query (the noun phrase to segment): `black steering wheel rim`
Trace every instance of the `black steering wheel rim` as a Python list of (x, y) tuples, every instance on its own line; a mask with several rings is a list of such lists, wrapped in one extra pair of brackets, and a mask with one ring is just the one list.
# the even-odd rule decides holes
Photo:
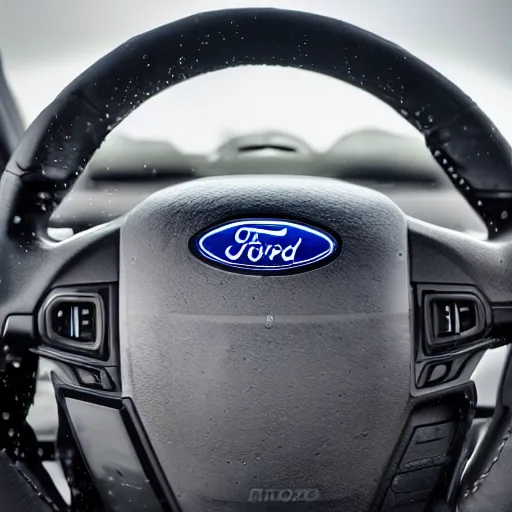
[[(316, 221), (336, 234), (343, 225), (348, 242), (344, 259), (361, 252), (352, 264), (367, 265), (366, 288), (348, 274), (345, 289), (337, 281), (343, 271), (337, 259), (318, 271), (320, 292), (334, 286), (339, 300), (352, 291), (367, 322), (378, 324), (394, 344), (387, 353), (371, 339), (382, 360), (370, 362), (376, 374), (386, 377), (386, 364), (396, 370), (396, 383), (407, 384), (412, 365), (411, 390), (401, 387), (401, 405), (408, 413), (421, 405), (422, 412), (402, 425), (404, 437), (390, 456), (387, 475), (376, 485), (372, 503), (394, 511), (405, 475), (419, 468), (428, 476), (441, 463), (456, 482), (462, 468), (453, 461), (467, 449), (465, 435), (474, 410), (474, 387), (469, 377), (485, 348), (510, 341), (506, 336), (498, 337), (493, 330), (507, 316), (493, 317), (495, 309), (506, 310), (512, 301), (505, 264), (512, 259), (511, 246), (479, 241), (407, 218), (389, 201), (353, 186), (280, 177), (268, 183), (255, 177), (246, 183), (235, 177), (160, 192), (127, 217), (87, 231), (58, 245), (45, 236), (46, 220), (72, 186), (108, 133), (138, 106), (161, 90), (194, 76), (229, 67), (254, 64), (291, 66), (315, 71), (349, 82), (384, 100), (424, 135), (427, 146), (464, 196), (487, 223), (490, 239), (508, 227), (509, 218), (500, 214), (512, 195), (512, 178), (509, 145), (482, 111), (452, 83), (403, 49), (354, 26), (325, 17), (298, 12), (267, 9), (238, 9), (205, 13), (180, 20), (130, 40), (92, 66), (66, 88), (29, 127), (0, 180), (0, 193), (6, 200), (0, 214), (2, 289), (0, 317), (4, 338), (14, 340), (13, 357), (24, 361), (9, 372), (3, 386), (12, 395), (13, 382), (27, 387), (9, 398), (9, 408), (18, 409), (17, 421), (23, 421), (27, 410), (18, 408), (18, 396), (33, 396), (36, 354), (76, 367), (94, 369), (110, 387), (91, 394), (82, 381), (66, 383), (62, 374), (54, 379), (61, 405), (70, 417), (70, 398), (79, 421), (87, 421), (87, 407), (101, 405), (107, 417), (113, 410), (128, 418), (130, 437), (137, 436), (147, 458), (136, 476), (152, 474), (156, 499), (179, 511), (181, 497), (173, 495), (144, 434), (130, 398), (122, 395), (120, 367), (127, 356), (115, 343), (127, 335), (116, 331), (116, 313), (120, 308), (119, 327), (141, 333), (139, 324), (135, 329), (127, 311), (136, 315), (149, 306), (134, 296), (133, 285), (151, 286), (147, 304), (163, 285), (167, 298), (176, 290), (189, 300), (188, 289), (235, 290), (235, 283), (251, 283), (252, 300), (278, 310), (280, 293), (273, 275), (261, 281), (210, 274), (181, 249), (161, 268), (157, 260), (171, 245), (167, 239), (145, 241), (163, 226), (172, 230), (174, 243), (188, 249), (191, 235), (219, 220), (263, 215)], [(107, 346), (87, 353), (71, 345), (65, 350), (43, 333), (45, 308), (61, 289), (75, 296), (93, 291), (107, 303)], [(426, 296), (462, 296), (481, 305), (482, 329), (467, 345), (431, 350), (425, 337), (422, 318)], [(309, 273), (287, 277), (296, 289), (284, 291), (283, 321), (290, 332), (316, 307), (324, 313), (310, 315), (313, 322), (324, 317), (334, 323), (338, 313), (332, 304), (323, 304)], [(440, 423), (455, 437), (449, 454), (403, 462), (418, 433), (431, 436)], [(266, 495), (304, 498), (321, 496), (319, 489), (255, 489), (248, 494), (259, 503)], [(317, 505), (360, 509), (370, 501), (363, 493), (323, 501)], [(232, 310), (214, 309), (219, 318), (233, 313), (235, 323), (253, 307), (231, 303)], [(381, 252), (380, 266), (365, 259), (370, 239)], [(368, 298), (373, 280), (386, 290), (374, 305)], [(161, 273), (156, 282), (146, 269), (132, 275), (140, 259)], [(182, 317), (192, 316), (186, 300), (181, 304), (172, 296), (170, 310), (184, 306)], [(384, 418), (388, 402), (374, 403), (376, 417)], [(173, 262), (178, 269), (193, 265), (192, 280), (185, 279), (187, 272), (171, 272)], [(429, 384), (435, 368), (445, 364), (446, 374)], [(416, 341), (410, 353), (400, 352), (409, 336)], [(362, 369), (369, 369), (356, 353), (360, 346), (350, 350)], [(307, 348), (305, 357), (318, 364), (317, 353)], [(453, 506), (459, 488), (452, 486), (448, 499)], [(210, 501), (206, 505), (221, 510), (228, 502)], [(287, 301), (296, 301), (298, 313), (289, 314)], [(400, 426), (402, 410), (388, 412)], [(315, 299), (296, 299), (298, 289)], [(143, 327), (142, 333), (154, 338), (154, 328)], [(337, 341), (335, 330), (330, 328), (326, 340)], [(177, 288), (167, 289), (170, 274)], [(190, 218), (192, 205), (198, 211), (197, 218)], [(374, 447), (387, 443), (369, 438)], [(356, 436), (359, 449), (367, 442)], [(368, 225), (358, 214), (371, 216)], [(124, 372), (135, 361), (126, 359)], [(388, 452), (380, 452), (381, 467)], [(415, 317), (414, 325), (409, 325), (409, 314)], [(187, 353), (175, 355), (186, 362)], [(247, 418), (243, 428), (253, 428)], [(141, 480), (146, 493), (148, 480)], [(404, 284), (410, 279), (412, 292)], [(279, 385), (279, 371), (273, 377)], [(289, 186), (298, 196), (287, 193)]]
[(70, 84), (41, 114), (29, 128), (7, 166), (7, 170), (20, 176), (34, 188), (49, 194), (50, 204), (59, 203), (110, 131), (133, 110), (155, 94), (177, 83), (202, 74), (230, 67), (246, 65), (277, 65), (307, 69), (331, 76), (365, 90), (388, 104), (424, 135), (427, 146), (460, 191), (487, 224), (491, 238), (509, 223), (501, 217), (502, 203), (512, 196), (512, 167), (510, 146), (492, 123), (471, 99), (445, 77), (400, 47), (353, 25), (327, 17), (300, 12), (256, 8), (207, 12), (171, 23), (131, 39), (94, 64)]

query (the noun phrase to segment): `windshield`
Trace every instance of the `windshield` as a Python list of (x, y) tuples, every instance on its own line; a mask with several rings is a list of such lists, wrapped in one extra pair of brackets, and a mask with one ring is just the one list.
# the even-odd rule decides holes
[[(329, 148), (342, 136), (361, 129), (378, 129), (420, 137), (408, 123), (384, 104), (352, 86), (309, 72), (293, 69), (248, 67), (217, 72), (188, 81), (162, 93), (145, 104), (124, 121), (113, 133), (138, 139), (167, 141), (184, 153), (210, 153), (231, 137), (269, 130), (283, 132), (301, 139), (314, 150), (323, 151)], [(53, 0), (34, 2), (30, 0), (2, 0), (2, 15), (0, 19), (0, 40), (7, 77), (13, 88), (27, 125), (77, 75), (96, 60), (131, 36), (186, 15), (217, 8), (264, 5), (269, 2), (249, 1), (191, 1), (184, 3), (156, 0), (144, 2), (145, 9), (125, 0), (92, 0), (81, 3)], [(453, 0), (447, 4), (439, 0), (421, 3), (398, 0), (365, 2), (331, 0), (271, 2), (273, 6), (306, 10), (339, 18), (372, 31), (405, 47), (451, 79), (476, 101), (508, 139), (512, 141), (512, 125), (506, 105), (512, 104), (511, 67), (505, 65), (512, 50), (512, 41), (508, 34), (508, 20), (512, 19), (512, 4), (498, 0), (491, 1), (492, 7), (477, 0)]]

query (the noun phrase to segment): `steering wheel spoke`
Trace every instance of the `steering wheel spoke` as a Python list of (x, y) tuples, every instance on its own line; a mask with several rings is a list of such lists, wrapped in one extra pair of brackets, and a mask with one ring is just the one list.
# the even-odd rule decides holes
[[(0, 445), (32, 483), (40, 487), (40, 495), (57, 510), (65, 510), (66, 506), (42, 465), (37, 440), (26, 418), (35, 395), (39, 356), (43, 356), (59, 364), (65, 371), (59, 372), (59, 377), (74, 376), (74, 386), (93, 384), (91, 380), (80, 382), (80, 372), (89, 369), (89, 374), (100, 375), (100, 383), (109, 382), (109, 390), (119, 392), (118, 352), (112, 334), (104, 329), (95, 353), (82, 350), (78, 347), (56, 342), (54, 336), (48, 336), (47, 326), (42, 313), (48, 297), (59, 291), (88, 291), (95, 294), (102, 293), (106, 304), (110, 308), (117, 288), (118, 272), (118, 252), (120, 220), (87, 231), (61, 242), (54, 241), (47, 234), (43, 224), (36, 222), (38, 205), (34, 208), (20, 209), (20, 198), (26, 199), (27, 192), (21, 178), (5, 171), (0, 182), (0, 188), (7, 198), (11, 199), (11, 208), (2, 211), (0, 217), (3, 227), (0, 248), (1, 258), (0, 293), (0, 344), (2, 348), (0, 359), (0, 393), (2, 397), (2, 412), (0, 428)], [(105, 313), (112, 326), (118, 325), (113, 311), (109, 308)], [(103, 311), (103, 301), (98, 310)]]
[[(41, 238), (34, 236), (33, 241), (7, 239), (1, 248), (10, 250), (9, 258), (3, 261), (3, 292), (0, 307), (0, 322), (3, 327), (3, 335), (14, 338), (18, 337), (26, 341), (31, 338), (34, 345), (52, 343), (44, 331), (40, 330), (42, 326), (37, 320), (41, 304), (53, 288), (75, 286), (85, 289), (89, 287), (94, 290), (103, 283), (117, 283), (118, 275), (118, 264), (116, 259), (118, 252), (118, 235), (120, 220), (89, 230), (64, 241), (58, 242), (51, 240), (48, 236)], [(25, 334), (23, 327), (24, 322), (27, 328)]]
[(416, 337), (414, 393), (419, 395), (432, 394), (468, 382), (479, 361), (486, 349), (498, 347), (511, 341), (509, 330), (512, 323), (512, 294), (507, 282), (511, 254), (507, 240), (485, 241), (409, 218), (409, 236), (414, 320)]

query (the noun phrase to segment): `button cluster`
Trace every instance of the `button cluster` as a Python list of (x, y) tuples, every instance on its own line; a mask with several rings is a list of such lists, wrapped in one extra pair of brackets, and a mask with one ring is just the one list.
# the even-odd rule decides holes
[(417, 427), (413, 432), (398, 470), (393, 478), (387, 493), (383, 509), (395, 512), (423, 512), (427, 510), (436, 487), (445, 472), (446, 466), (450, 460), (449, 455), (458, 426), (456, 422), (451, 421)]
[(97, 350), (103, 341), (105, 328), (105, 311), (101, 294), (94, 292), (68, 291), (63, 289), (52, 292), (42, 306), (39, 318), (39, 328), (46, 342), (63, 348), (67, 347), (72, 350), (91, 351)]
[(434, 351), (448, 349), (476, 340), (480, 337), (484, 336), (487, 328), (485, 309), (484, 304), (478, 296), (468, 293), (426, 293), (424, 303), (425, 329), (427, 348)]
[(459, 300), (442, 299), (440, 300), (435, 300), (431, 302), (432, 312), (433, 329), (435, 337), (440, 339), (451, 336), (463, 334), (476, 327), (478, 315), (476, 302), (467, 300), (457, 301)]
[(62, 338), (65, 338), (73, 341), (86, 342), (94, 342), (96, 335), (96, 307), (94, 303), (90, 301), (56, 301), (51, 309), (51, 330)]

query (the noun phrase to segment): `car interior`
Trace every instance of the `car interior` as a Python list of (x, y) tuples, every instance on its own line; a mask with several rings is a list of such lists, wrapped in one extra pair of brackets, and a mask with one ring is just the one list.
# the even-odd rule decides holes
[[(443, 75), (396, 44), (343, 21), (301, 11), (260, 8), (205, 11), (137, 35), (97, 61), (73, 81), (26, 127), (0, 65), (0, 308), (2, 347), (0, 358), (0, 504), (0, 511), (187, 511), (499, 512), (512, 510), (508, 472), (512, 465), (512, 369), (509, 356), (512, 321), (512, 246), (509, 202), (512, 198), (512, 153), (508, 142), (477, 104)], [(212, 152), (192, 153), (165, 142), (132, 138), (115, 130), (133, 111), (160, 92), (201, 75), (235, 66), (287, 66), (316, 72), (353, 85), (383, 101), (419, 132), (409, 137), (382, 130), (359, 129), (342, 136), (323, 152), (297, 136), (277, 129), (230, 136)]]

